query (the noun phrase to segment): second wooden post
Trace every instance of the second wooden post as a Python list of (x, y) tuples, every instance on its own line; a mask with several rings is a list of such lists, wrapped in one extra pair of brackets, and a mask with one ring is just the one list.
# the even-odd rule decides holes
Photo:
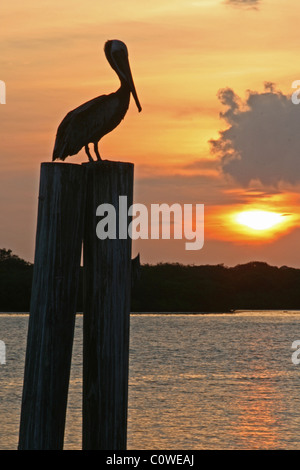
[(83, 450), (126, 450), (127, 432), (128, 382), (130, 301), (131, 287), (131, 239), (128, 235), (128, 225), (130, 221), (127, 215), (133, 200), (133, 164), (117, 162), (104, 161), (84, 164), (87, 169), (87, 186), (85, 224), (83, 246), (84, 281), (83, 366)]

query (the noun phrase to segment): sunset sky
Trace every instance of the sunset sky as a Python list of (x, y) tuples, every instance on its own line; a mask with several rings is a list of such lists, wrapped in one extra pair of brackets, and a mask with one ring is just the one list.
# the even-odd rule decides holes
[[(256, 260), (279, 266), (284, 265), (300, 267), (300, 106), (292, 103), (293, 82), (300, 79), (299, 53), (300, 41), (299, 29), (300, 5), (297, 0), (153, 0), (149, 2), (141, 0), (114, 1), (82, 0), (16, 0), (1, 5), (0, 58), (0, 79), (7, 84), (6, 104), (0, 104), (1, 133), (0, 148), (0, 248), (7, 248), (29, 261), (33, 261), (34, 250), (40, 163), (51, 161), (57, 127), (67, 112), (90, 99), (116, 90), (120, 82), (106, 60), (103, 49), (106, 39), (121, 39), (127, 44), (134, 81), (143, 110), (139, 114), (133, 99), (125, 119), (118, 128), (101, 140), (100, 151), (104, 159), (134, 162), (135, 166), (135, 185), (134, 202), (148, 204), (156, 203), (205, 204), (205, 240), (203, 250), (185, 251), (185, 240), (144, 240), (134, 242), (134, 254), (140, 251), (142, 263), (177, 262), (192, 264), (224, 264), (229, 266)], [(86, 161), (86, 154), (82, 151), (66, 161), (76, 163)], [(268, 212), (276, 213), (275, 225), (266, 228), (262, 222), (269, 224)], [(239, 215), (249, 211), (266, 211), (261, 215)]]

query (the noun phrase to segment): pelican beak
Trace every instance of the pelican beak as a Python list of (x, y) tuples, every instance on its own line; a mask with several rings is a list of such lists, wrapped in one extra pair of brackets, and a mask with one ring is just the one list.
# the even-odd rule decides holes
[(135, 87), (133, 80), (132, 79), (131, 88), (131, 92), (133, 96), (137, 107), (139, 112), (143, 111), (141, 106), (136, 92)]
[(118, 59), (119, 67), (123, 77), (124, 77), (129, 86), (134, 99), (139, 112), (141, 112), (142, 108), (139, 101), (135, 87), (131, 71), (128, 58), (123, 52), (115, 53), (116, 56), (118, 53)]

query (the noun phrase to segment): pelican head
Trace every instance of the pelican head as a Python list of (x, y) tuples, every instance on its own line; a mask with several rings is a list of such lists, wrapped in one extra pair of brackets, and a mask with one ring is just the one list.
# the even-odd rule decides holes
[(111, 66), (116, 72), (120, 79), (121, 83), (126, 83), (130, 90), (132, 94), (139, 112), (141, 112), (142, 109), (138, 98), (133, 80), (128, 57), (128, 51), (126, 45), (122, 41), (118, 40), (110, 40), (105, 43), (104, 49), (106, 57)]

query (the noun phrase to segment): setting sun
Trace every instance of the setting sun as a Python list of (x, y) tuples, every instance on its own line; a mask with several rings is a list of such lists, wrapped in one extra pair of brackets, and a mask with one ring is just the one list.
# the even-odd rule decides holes
[(250, 211), (240, 212), (236, 217), (236, 221), (240, 224), (248, 227), (254, 230), (266, 230), (272, 228), (280, 223), (284, 222), (284, 218), (283, 214), (273, 212), (265, 211), (254, 210)]

